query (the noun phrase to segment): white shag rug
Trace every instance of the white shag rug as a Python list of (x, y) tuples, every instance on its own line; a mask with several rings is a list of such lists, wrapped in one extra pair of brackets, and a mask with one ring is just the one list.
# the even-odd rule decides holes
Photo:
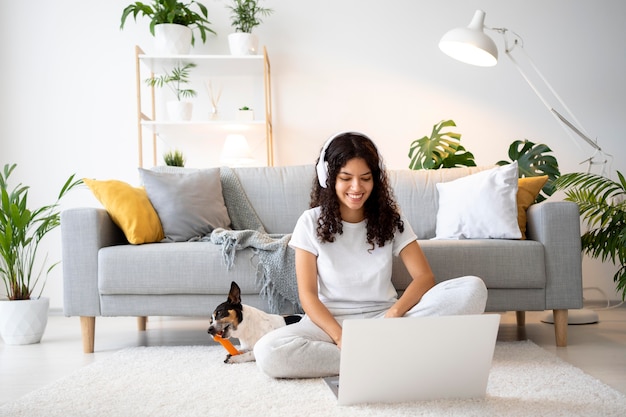
[(395, 416), (626, 416), (626, 396), (611, 388), (532, 343), (526, 342), (497, 342), (486, 399), (431, 401), (396, 404), (376, 404), (345, 407), (336, 405), (336, 399), (322, 379), (296, 380), (274, 380), (261, 373), (254, 363), (231, 365), (224, 364), (225, 350), (220, 346), (142, 347), (126, 349), (94, 363), (61, 380), (10, 403), (0, 407), (0, 416), (63, 417), (119, 416), (234, 417), (270, 417)]

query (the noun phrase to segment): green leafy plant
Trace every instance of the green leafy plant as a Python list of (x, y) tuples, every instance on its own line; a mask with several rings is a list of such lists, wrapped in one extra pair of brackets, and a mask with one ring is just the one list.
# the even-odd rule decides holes
[[(128, 17), (131, 13), (136, 22), (137, 15), (145, 16), (150, 18), (150, 33), (154, 36), (155, 32), (154, 27), (159, 24), (179, 24), (199, 31), (203, 42), (206, 42), (207, 33), (216, 33), (208, 26), (212, 23), (208, 20), (208, 12), (206, 6), (195, 0), (185, 3), (174, 0), (153, 0), (151, 5), (140, 2), (132, 3), (123, 10), (121, 20), (120, 29), (123, 29), (125, 22)], [(201, 15), (190, 8), (193, 4), (197, 5)], [(195, 37), (192, 31), (192, 46), (195, 42)]]
[(552, 151), (546, 144), (536, 144), (528, 140), (516, 140), (509, 146), (508, 155), (511, 161), (500, 160), (496, 164), (502, 166), (510, 163), (514, 161), (518, 161), (519, 177), (533, 177), (547, 175), (548, 180), (535, 201), (540, 202), (544, 200), (549, 196), (553, 194), (555, 190), (554, 183), (560, 175), (557, 159), (554, 156), (545, 154)]
[(146, 83), (150, 86), (162, 87), (167, 85), (174, 93), (179, 102), (183, 98), (189, 98), (194, 97), (198, 94), (194, 89), (183, 89), (181, 85), (189, 83), (190, 72), (191, 68), (197, 67), (195, 63), (188, 63), (181, 67), (178, 66), (172, 69), (171, 73), (166, 73), (162, 75), (145, 79)]
[(273, 9), (265, 8), (259, 6), (259, 0), (233, 0), (231, 5), (227, 6), (231, 11), (231, 24), (236, 32), (251, 33), (252, 29), (262, 23), (261, 17), (266, 17), (273, 13)]
[(237, 110), (244, 111), (248, 111), (253, 110), (247, 106), (244, 106), (242, 107)]
[(29, 187), (19, 184), (10, 191), (8, 181), (17, 164), (6, 164), (0, 176), (1, 207), (0, 216), (0, 275), (5, 286), (6, 294), (10, 300), (25, 300), (30, 299), (38, 284), (42, 283), (39, 297), (43, 291), (48, 274), (59, 262), (55, 263), (43, 272), (48, 259), (46, 254), (40, 269), (36, 272), (35, 267), (39, 244), (46, 234), (60, 225), (60, 213), (58, 208), (60, 199), (73, 188), (83, 182), (79, 179), (74, 181), (74, 175), (70, 176), (62, 188), (55, 203), (31, 210), (27, 207)]
[(408, 156), (410, 160), (409, 168), (414, 170), (421, 169), (430, 169), (449, 168), (461, 166), (476, 166), (473, 153), (469, 152), (460, 144), (461, 134), (448, 131), (442, 132), (442, 129), (449, 127), (456, 127), (454, 120), (446, 120), (434, 125), (430, 136), (425, 136), (419, 139), (414, 140), (411, 144)]
[(600, 258), (603, 262), (609, 259), (619, 267), (613, 278), (617, 286), (617, 291), (622, 293), (622, 300), (626, 299), (626, 179), (618, 170), (619, 183), (606, 177), (589, 173), (570, 173), (560, 176), (555, 182), (556, 189), (565, 190), (566, 200), (575, 202), (579, 207), (580, 213), (589, 230), (582, 235), (581, 242), (583, 252), (594, 258)]
[(184, 167), (185, 163), (185, 158), (183, 154), (180, 150), (170, 150), (164, 154), (163, 158), (166, 165), (169, 166)]

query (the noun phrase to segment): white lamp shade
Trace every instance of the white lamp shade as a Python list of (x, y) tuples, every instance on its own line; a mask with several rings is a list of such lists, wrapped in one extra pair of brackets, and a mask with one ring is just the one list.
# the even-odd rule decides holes
[(488, 36), (483, 31), (484, 26), (485, 12), (481, 10), (477, 10), (469, 26), (450, 30), (443, 36), (439, 43), (439, 48), (446, 54), (453, 58), (466, 63), (479, 66), (493, 66), (497, 64), (498, 52), (495, 42)]
[(238, 134), (229, 134), (226, 138), (220, 158), (222, 163), (229, 165), (245, 165), (251, 163), (254, 159), (247, 140), (244, 135)]

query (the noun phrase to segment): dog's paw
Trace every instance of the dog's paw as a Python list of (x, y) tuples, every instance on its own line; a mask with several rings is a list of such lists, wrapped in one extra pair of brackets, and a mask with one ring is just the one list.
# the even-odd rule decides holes
[(250, 350), (234, 356), (229, 354), (224, 362), (229, 364), (242, 363), (248, 362), (255, 361), (254, 352)]

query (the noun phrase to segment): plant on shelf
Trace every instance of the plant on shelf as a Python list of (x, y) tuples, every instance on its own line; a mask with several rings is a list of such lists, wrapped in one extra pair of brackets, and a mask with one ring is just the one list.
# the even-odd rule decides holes
[[(136, 22), (137, 15), (141, 15), (150, 18), (150, 33), (155, 37), (155, 26), (162, 24), (175, 24), (187, 27), (192, 30), (197, 29), (200, 33), (201, 38), (203, 43), (206, 42), (207, 33), (216, 34), (210, 27), (211, 22), (208, 19), (208, 12), (206, 6), (195, 0), (190, 0), (187, 4), (176, 0), (153, 0), (151, 5), (140, 2), (135, 2), (127, 6), (122, 12), (120, 28), (123, 29), (126, 20), (131, 13)], [(194, 11), (190, 7), (195, 4), (198, 8), (200, 13)], [(192, 31), (191, 38), (191, 45), (195, 44), (195, 38)]]
[(449, 127), (456, 127), (454, 120), (446, 120), (434, 125), (430, 136), (426, 136), (415, 140), (411, 143), (408, 156), (410, 160), (409, 168), (414, 170), (421, 169), (432, 169), (447, 168), (463, 166), (476, 166), (473, 153), (469, 152), (460, 144), (461, 134), (448, 131), (442, 133), (442, 129)]
[(553, 194), (555, 190), (554, 183), (560, 175), (560, 172), (557, 160), (554, 156), (545, 154), (552, 151), (546, 144), (536, 144), (528, 140), (515, 140), (509, 147), (508, 155), (511, 161), (500, 160), (496, 164), (502, 166), (510, 163), (514, 161), (518, 161), (519, 177), (533, 177), (547, 175), (548, 180), (534, 202), (540, 202)]
[(145, 80), (148, 85), (154, 87), (161, 87), (168, 86), (172, 91), (176, 97), (176, 101), (170, 101), (167, 103), (169, 116), (171, 120), (190, 120), (192, 113), (193, 103), (181, 100), (184, 98), (191, 98), (196, 96), (197, 92), (192, 89), (187, 89), (183, 86), (189, 83), (190, 70), (197, 65), (192, 62), (177, 66), (171, 70), (171, 72), (149, 78)]
[(186, 89), (182, 86), (189, 83), (190, 72), (192, 68), (196, 67), (196, 64), (190, 62), (180, 66), (175, 67), (168, 73), (146, 79), (146, 83), (150, 86), (154, 86), (159, 87), (168, 86), (175, 95), (177, 100), (180, 101), (184, 98), (191, 98), (196, 96), (197, 92), (192, 89)]
[[(19, 184), (10, 191), (8, 181), (17, 164), (6, 164), (0, 176), (1, 208), (0, 215), (0, 275), (10, 300), (26, 300), (30, 299), (38, 283), (42, 283), (39, 297), (44, 288), (46, 279), (41, 280), (44, 266), (37, 273), (34, 269), (40, 242), (49, 232), (60, 225), (60, 213), (58, 209), (59, 203), (62, 197), (73, 188), (82, 183), (80, 179), (74, 181), (74, 175), (70, 176), (62, 188), (55, 203), (30, 210), (27, 206), (29, 187)], [(46, 275), (58, 264), (58, 262), (48, 268)]]
[(231, 26), (234, 28), (236, 32), (251, 33), (253, 28), (254, 28), (262, 23), (261, 17), (266, 17), (273, 13), (273, 9), (265, 8), (259, 6), (260, 1), (256, 0), (234, 0), (228, 7), (231, 11)]
[(257, 53), (258, 49), (258, 38), (252, 32), (253, 29), (262, 23), (262, 17), (268, 17), (274, 10), (259, 6), (260, 0), (232, 0), (231, 4), (227, 6), (231, 13), (231, 25), (234, 29), (236, 33), (231, 33), (228, 38), (231, 54), (236, 55), (252, 55)]
[(163, 155), (164, 161), (167, 166), (184, 167), (185, 163), (185, 158), (183, 154), (180, 150), (171, 150), (167, 152)]
[(566, 195), (566, 200), (575, 202), (579, 207), (580, 213), (588, 229), (581, 237), (581, 243), (583, 252), (594, 258), (600, 258), (603, 262), (609, 259), (619, 267), (613, 278), (618, 292), (621, 292), (622, 300), (626, 299), (626, 180), (623, 174), (617, 171), (619, 182), (600, 175), (588, 173), (570, 173), (562, 175), (554, 182), (555, 189), (564, 190)]

